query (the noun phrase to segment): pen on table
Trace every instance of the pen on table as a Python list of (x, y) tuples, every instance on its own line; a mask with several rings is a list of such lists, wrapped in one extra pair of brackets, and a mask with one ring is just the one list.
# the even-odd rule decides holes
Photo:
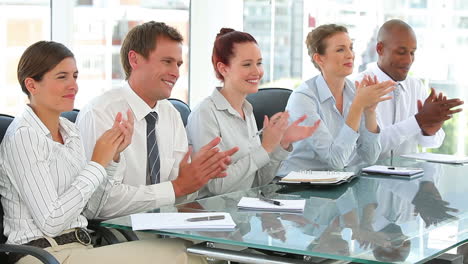
[(259, 200), (270, 203), (271, 204), (278, 205), (276, 206), (280, 206), (283, 204), (279, 201), (267, 198), (264, 196), (263, 192), (260, 192)]
[(389, 170), (395, 170), (395, 167), (388, 167)]
[(220, 220), (225, 219), (225, 216), (223, 215), (212, 215), (214, 216), (199, 217), (195, 217), (186, 219), (186, 221), (190, 222), (194, 222), (207, 221)]

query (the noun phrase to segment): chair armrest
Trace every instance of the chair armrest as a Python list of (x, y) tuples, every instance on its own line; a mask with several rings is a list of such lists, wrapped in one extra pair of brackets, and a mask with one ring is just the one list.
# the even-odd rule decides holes
[(25, 254), (30, 255), (38, 259), (43, 263), (48, 264), (60, 264), (59, 262), (53, 255), (41, 248), (36, 247), (32, 246), (23, 245), (1, 244), (0, 247), (0, 252), (8, 252)]
[(139, 239), (135, 232), (131, 230), (117, 229), (115, 230), (119, 231), (127, 240), (128, 241), (135, 241), (139, 240)]
[[(109, 245), (111, 244), (115, 244), (120, 243), (120, 242), (116, 236), (107, 228), (100, 225), (101, 220), (88, 220), (88, 228), (96, 232), (97, 236), (105, 240)], [(102, 246), (102, 241), (101, 244)]]

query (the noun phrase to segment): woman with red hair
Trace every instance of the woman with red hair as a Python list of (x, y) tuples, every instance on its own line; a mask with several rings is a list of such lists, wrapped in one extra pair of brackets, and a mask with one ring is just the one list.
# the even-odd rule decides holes
[(247, 95), (258, 91), (259, 84), (263, 76), (262, 56), (256, 41), (250, 34), (223, 27), (216, 38), (213, 50), (212, 61), (216, 76), (224, 85), (220, 88), (214, 89), (213, 93), (195, 108), (188, 120), (187, 131), (189, 142), (196, 152), (212, 138), (218, 136), (222, 138), (219, 148), (224, 149), (230, 149), (235, 146), (239, 146), (239, 151), (232, 156), (233, 162), (228, 168), (226, 178), (212, 179), (200, 193), (200, 197), (221, 194), (245, 189), (270, 183), (274, 177), (280, 164), (288, 155), (291, 150), (291, 143), (303, 139), (312, 135), (320, 123), (316, 122), (314, 126), (299, 126), (300, 123), (306, 119), (305, 115), (288, 125), (289, 112), (278, 113), (269, 118), (265, 115), (263, 135), (260, 140), (253, 112), (252, 106), (246, 99)]

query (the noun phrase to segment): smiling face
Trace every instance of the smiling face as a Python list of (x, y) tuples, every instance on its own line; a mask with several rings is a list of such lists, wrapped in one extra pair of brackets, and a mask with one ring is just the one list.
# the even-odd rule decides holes
[(415, 58), (415, 53), (417, 46), (416, 38), (413, 31), (403, 28), (395, 28), (387, 34), (384, 40), (380, 41), (377, 45), (377, 52), (379, 56), (378, 65), (382, 71), (383, 71), (395, 81), (401, 81), (405, 80)]
[(226, 65), (221, 62), (218, 62), (218, 69), (224, 78), (225, 87), (232, 87), (240, 93), (245, 95), (257, 92), (259, 85), (264, 73), (262, 62), (262, 58), (260, 50), (257, 44), (253, 42), (246, 42), (242, 43), (235, 43), (233, 47), (233, 52), (234, 56), (229, 60), (229, 65)]
[(129, 60), (132, 67), (132, 71), (129, 79), (130, 85), (135, 91), (150, 107), (154, 107), (157, 101), (169, 98), (172, 90), (179, 77), (179, 68), (182, 64), (182, 44), (178, 42), (165, 37), (159, 37), (156, 42), (156, 48), (152, 51), (150, 53), (147, 59), (140, 54), (133, 51), (129, 51)]
[(34, 107), (40, 107), (44, 109), (48, 109), (50, 112), (59, 113), (72, 110), (73, 109), (75, 97), (78, 91), (78, 87), (76, 82), (78, 75), (75, 59), (72, 57), (68, 57), (64, 59), (51, 70), (45, 73), (40, 81), (36, 81), (32, 78), (26, 78), (25, 83), (30, 95), (31, 105)]
[(334, 34), (326, 39), (325, 42), (326, 47), (323, 55), (315, 53), (313, 57), (314, 61), (318, 64), (323, 74), (329, 76), (345, 77), (349, 75), (353, 72), (354, 58), (353, 43), (346, 32), (339, 32)]

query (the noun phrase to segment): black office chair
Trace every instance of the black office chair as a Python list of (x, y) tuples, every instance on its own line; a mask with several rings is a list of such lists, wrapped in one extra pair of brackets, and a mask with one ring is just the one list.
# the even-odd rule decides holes
[[(20, 253), (30, 255), (35, 257), (44, 263), (49, 264), (59, 264), (59, 262), (48, 252), (40, 248), (30, 246), (5, 244), (7, 238), (3, 234), (3, 216), (4, 214), (2, 205), (0, 202), (0, 263), (7, 263), (7, 252), (14, 253)], [(9, 126), (15, 117), (7, 115), (4, 114), (0, 114), (0, 144), (4, 137), (6, 131)]]
[(70, 121), (74, 123), (76, 120), (77, 116), (79, 112), (79, 109), (74, 109), (71, 111), (63, 112), (62, 111), (61, 116), (66, 118)]
[(4, 114), (0, 114), (0, 143), (1, 143), (3, 139), (5, 134), (8, 127), (11, 123), (13, 121), (14, 117), (9, 115)]
[(179, 112), (181, 116), (184, 126), (188, 125), (187, 124), (188, 116), (190, 115), (191, 111), (190, 107), (184, 102), (178, 99), (172, 98), (170, 98), (168, 99)]
[(292, 90), (284, 88), (264, 88), (258, 90), (258, 92), (253, 94), (249, 94), (246, 99), (251, 103), (253, 107), (253, 111), (256, 121), (258, 129), (262, 129), (264, 116), (266, 115), (270, 117), (276, 113), (284, 111), (287, 104), (289, 98), (292, 92)]

